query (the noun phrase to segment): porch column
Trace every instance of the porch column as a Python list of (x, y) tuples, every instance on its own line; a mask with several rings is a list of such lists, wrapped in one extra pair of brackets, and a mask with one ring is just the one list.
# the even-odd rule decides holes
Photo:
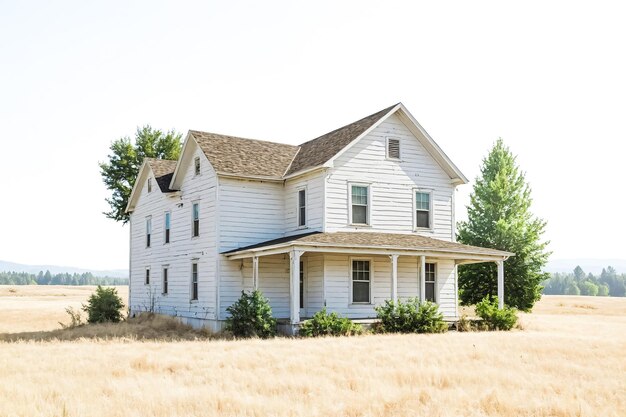
[(501, 260), (496, 262), (497, 266), (497, 282), (498, 304), (498, 308), (503, 310), (504, 306), (504, 269), (503, 260)]
[(391, 263), (391, 298), (394, 303), (396, 303), (398, 299), (397, 282), (397, 272), (398, 268), (397, 265), (398, 255), (395, 254), (390, 255)]
[(290, 320), (291, 324), (297, 324), (300, 320), (300, 308), (299, 304), (300, 286), (300, 258), (303, 251), (291, 250), (290, 253)]
[(253, 288), (254, 290), (258, 290), (259, 284), (259, 261), (258, 256), (253, 256), (252, 261), (253, 270), (252, 274), (253, 284)]
[(426, 299), (425, 294), (425, 288), (426, 290), (425, 281), (426, 275), (425, 266), (426, 264), (425, 259), (426, 259), (424, 255), (423, 255), (419, 257), (420, 267), (420, 302), (424, 303)]

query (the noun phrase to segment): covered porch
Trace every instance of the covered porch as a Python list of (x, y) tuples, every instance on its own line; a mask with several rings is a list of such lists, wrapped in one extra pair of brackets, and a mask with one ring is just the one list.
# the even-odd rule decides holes
[(494, 262), (498, 264), (498, 303), (503, 307), (504, 289), (504, 261), (513, 254), (491, 249), (474, 247), (410, 234), (398, 234), (367, 232), (343, 232), (327, 233), (315, 232), (268, 241), (223, 253), (229, 262), (238, 262), (242, 277), (243, 289), (260, 289), (269, 300), (276, 317), (290, 326), (295, 330), (301, 321), (308, 318), (325, 307), (330, 312), (335, 312), (355, 320), (370, 320), (377, 316), (373, 308), (388, 299), (395, 301), (415, 296), (424, 301), (429, 300), (438, 304), (447, 321), (458, 320), (458, 301), (457, 266), (465, 263)]

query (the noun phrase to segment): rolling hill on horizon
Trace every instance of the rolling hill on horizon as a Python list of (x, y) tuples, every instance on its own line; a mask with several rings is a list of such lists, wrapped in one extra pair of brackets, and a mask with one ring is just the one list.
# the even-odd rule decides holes
[(65, 266), (49, 265), (33, 265), (21, 264), (0, 260), (0, 272), (23, 272), (31, 274), (37, 274), (41, 271), (50, 271), (51, 274), (67, 273), (71, 274), (92, 273), (95, 277), (128, 278), (128, 270), (123, 269), (101, 270)]

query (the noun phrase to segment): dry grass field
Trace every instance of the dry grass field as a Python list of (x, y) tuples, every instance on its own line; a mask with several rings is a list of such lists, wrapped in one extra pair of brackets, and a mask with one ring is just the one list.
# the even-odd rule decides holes
[[(0, 342), (0, 416), (407, 416), (626, 416), (626, 299), (545, 296), (532, 314), (522, 315), (523, 330), (487, 333), (450, 333), (438, 335), (374, 336), (304, 340), (283, 338), (245, 341), (206, 340), (186, 341), (138, 341), (128, 337), (100, 340)], [(65, 321), (64, 307), (80, 304), (90, 291), (83, 288), (16, 287), (17, 294), (0, 287), (0, 332), (19, 332), (54, 329), (56, 321)]]

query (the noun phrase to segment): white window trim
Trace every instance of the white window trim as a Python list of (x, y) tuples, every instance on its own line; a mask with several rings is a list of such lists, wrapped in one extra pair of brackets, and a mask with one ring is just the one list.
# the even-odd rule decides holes
[[(373, 258), (363, 257), (350, 257), (349, 260), (350, 263), (349, 268), (349, 297), (350, 305), (361, 306), (374, 305), (373, 298), (374, 269)], [(369, 261), (370, 267), (369, 295), (369, 302), (353, 302), (353, 261)]]
[[(161, 291), (161, 295), (166, 296), (169, 294), (169, 289), (170, 283), (169, 276), (169, 265), (162, 265), (161, 271), (162, 273)], [(167, 270), (168, 271), (167, 276), (168, 274), (168, 291), (164, 293), (165, 285), (165, 270)]]
[[(172, 235), (172, 227), (171, 221), (172, 223), (172, 217), (171, 210), (169, 210), (164, 212), (164, 216), (163, 221), (164, 221), (163, 226), (163, 240), (165, 246), (165, 244), (169, 244), (171, 243)], [(170, 223), (170, 229), (169, 227), (170, 232), (169, 239), (169, 243), (166, 239), (167, 221), (167, 216), (169, 213)]]
[[(202, 172), (201, 165), (201, 160), (199, 156), (196, 156), (194, 159), (194, 177), (200, 176)], [(196, 166), (198, 166), (198, 170), (196, 172)], [(198, 165), (196, 165), (196, 163), (197, 161)]]
[[(353, 227), (357, 227), (368, 228), (372, 227), (371, 223), (372, 207), (372, 190), (371, 183), (355, 182), (348, 182), (348, 222), (349, 226)], [(353, 223), (352, 216), (352, 186), (366, 187), (368, 191), (367, 200), (367, 224), (359, 223)]]
[[(190, 269), (190, 278), (189, 285), (190, 283), (189, 292), (189, 297), (190, 303), (198, 303), (199, 299), (199, 259), (193, 259), (191, 260)], [(196, 264), (197, 276), (198, 293), (196, 299), (193, 299), (193, 265)]]
[[(152, 247), (154, 242), (153, 241), (152, 220), (152, 216), (146, 216), (145, 221), (145, 229), (144, 242), (145, 248), (150, 248)], [(150, 245), (148, 245), (148, 235), (150, 235)]]
[[(148, 266), (146, 268), (145, 266), (143, 281), (144, 285), (149, 286), (150, 286), (152, 282), (152, 278), (153, 278), (150, 270), (152, 269)], [(148, 282), (146, 282), (146, 277), (148, 277)]]
[(191, 238), (194, 239), (198, 239), (200, 236), (200, 231), (198, 226), (198, 236), (194, 235), (194, 205), (198, 204), (198, 221), (200, 224), (200, 202), (201, 201), (197, 200), (196, 201), (192, 201), (191, 208), (191, 224), (190, 222), (191, 228)]
[[(401, 161), (402, 159), (402, 142), (400, 138), (398, 137), (392, 136), (389, 136), (385, 137), (385, 151), (386, 159), (388, 160), (397, 161)], [(389, 140), (392, 139), (398, 140), (399, 144), (399, 158), (394, 158), (389, 156)]]
[[(309, 213), (308, 206), (309, 206), (308, 201), (308, 191), (307, 186), (301, 186), (296, 189), (296, 221), (297, 229), (304, 229), (308, 228)], [(300, 210), (299, 193), (304, 190), (305, 194), (305, 220), (304, 225), (300, 225)]]
[[(413, 227), (413, 231), (425, 231), (434, 232), (434, 212), (433, 189), (423, 188), (413, 188), (412, 193), (412, 207)], [(417, 209), (416, 204), (416, 194), (417, 192), (429, 194), (429, 227), (417, 227), (417, 217), (416, 213)]]
[[(435, 266), (435, 270), (434, 289), (433, 291), (434, 295), (434, 303), (437, 304), (439, 303), (438, 284), (438, 280), (439, 270), (438, 261), (428, 261), (424, 263), (427, 264), (434, 264)], [(427, 300), (426, 299), (426, 294), (424, 294), (424, 300), (429, 301)], [(424, 288), (426, 287), (425, 286), (428, 281), (425, 281), (425, 283)], [(419, 264), (418, 262), (418, 266), (419, 268)], [(424, 276), (426, 277), (426, 273)]]

